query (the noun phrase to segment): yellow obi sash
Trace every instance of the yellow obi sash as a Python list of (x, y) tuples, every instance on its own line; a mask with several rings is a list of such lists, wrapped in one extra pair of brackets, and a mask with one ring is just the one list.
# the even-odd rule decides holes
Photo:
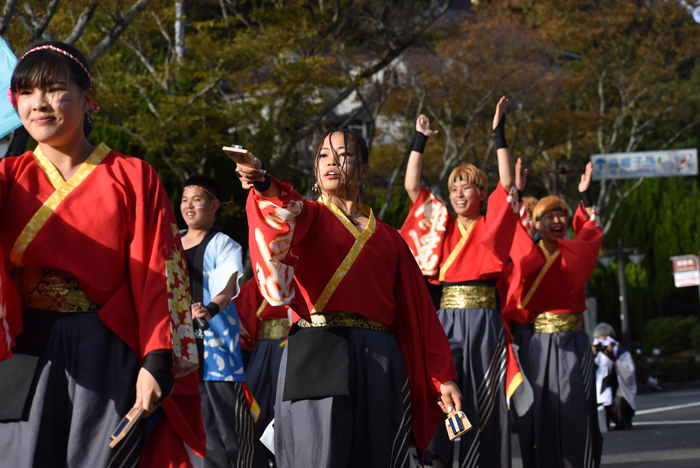
[(265, 340), (276, 340), (288, 337), (289, 325), (289, 318), (278, 318), (276, 319), (269, 319), (260, 321), (258, 325), (257, 339), (258, 341)]
[(583, 312), (559, 313), (544, 312), (535, 315), (534, 328), (535, 333), (551, 333), (577, 331), (583, 331)]
[(64, 313), (86, 312), (97, 313), (102, 307), (92, 301), (82, 288), (78, 280), (68, 273), (58, 269), (24, 266), (13, 271), (12, 278), (18, 289), (25, 309), (47, 310)]
[(444, 286), (440, 305), (440, 309), (497, 309), (497, 290), (494, 286), (474, 285), (457, 285), (453, 286)]
[(332, 327), (345, 327), (369, 329), (391, 334), (391, 329), (390, 327), (356, 313), (345, 311), (339, 311), (335, 312), (327, 312), (315, 314), (311, 316), (311, 322), (301, 319), (295, 323), (301, 328)]

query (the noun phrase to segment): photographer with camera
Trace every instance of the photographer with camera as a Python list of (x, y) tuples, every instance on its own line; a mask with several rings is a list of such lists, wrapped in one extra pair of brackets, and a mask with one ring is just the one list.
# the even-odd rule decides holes
[(635, 375), (635, 366), (631, 354), (614, 339), (615, 335), (614, 329), (608, 323), (599, 323), (594, 330), (593, 351), (597, 367), (596, 376), (597, 401), (599, 405), (605, 407), (607, 424), (614, 421), (616, 430), (626, 430), (632, 428), (632, 418), (635, 413), (636, 384)]

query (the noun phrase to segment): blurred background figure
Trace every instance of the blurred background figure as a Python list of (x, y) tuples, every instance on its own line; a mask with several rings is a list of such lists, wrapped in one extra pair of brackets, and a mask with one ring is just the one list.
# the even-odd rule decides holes
[(631, 353), (620, 345), (615, 339), (615, 332), (611, 325), (601, 322), (594, 329), (593, 351), (597, 367), (596, 376), (597, 401), (599, 406), (604, 406), (606, 414), (606, 422), (608, 426), (613, 422), (616, 430), (626, 430), (632, 428), (632, 418), (636, 412), (635, 400), (637, 391), (635, 373), (635, 365)]

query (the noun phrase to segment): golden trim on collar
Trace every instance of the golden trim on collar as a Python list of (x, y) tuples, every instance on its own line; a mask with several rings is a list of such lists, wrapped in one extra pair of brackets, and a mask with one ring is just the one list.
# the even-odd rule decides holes
[[(353, 223), (349, 220), (344, 212), (328, 198), (322, 195), (317, 200), (332, 211), (343, 224), (353, 235), (357, 239), (362, 234)], [(372, 223), (374, 217), (373, 212), (369, 206), (363, 205), (358, 203), (357, 205), (358, 209), (362, 214), (370, 219), (369, 223)]]
[(445, 276), (447, 271), (451, 266), (456, 259), (456, 258), (464, 247), (469, 237), (472, 230), (481, 217), (479, 217), (471, 223), (469, 227), (465, 228), (458, 217), (455, 222), (458, 224), (458, 227), (462, 236), (460, 240), (450, 254), (445, 263), (440, 269), (439, 276), (439, 281), (444, 281)]
[(545, 264), (540, 271), (533, 284), (524, 299), (518, 307), (518, 309), (524, 309), (527, 305), (536, 291), (547, 272), (551, 266), (560, 254), (560, 250), (558, 248), (554, 253), (549, 254), (544, 246), (544, 242), (540, 241), (538, 245), (541, 248), (542, 252), (546, 259)]
[(376, 228), (376, 219), (371, 209), (362, 205), (359, 205), (361, 212), (367, 216), (365, 209), (369, 209), (369, 221), (367, 227), (360, 233), (340, 209), (329, 200), (322, 196), (319, 200), (335, 214), (336, 216), (353, 235), (356, 239), (352, 247), (326, 286), (316, 302), (313, 309), (310, 313), (313, 314), (321, 313), (335, 291), (356, 260), (359, 254), (366, 243), (373, 234)]
[[(53, 185), (57, 189), (44, 203), (29, 221), (16, 240), (11, 253), (10, 260), (17, 266), (21, 265), (23, 255), (29, 245), (62, 201), (78, 186), (82, 183), (103, 160), (111, 150), (106, 144), (100, 143), (72, 177), (68, 181), (64, 181), (53, 165), (37, 146), (34, 152), (35, 159)], [(59, 178), (61, 182), (57, 185)]]

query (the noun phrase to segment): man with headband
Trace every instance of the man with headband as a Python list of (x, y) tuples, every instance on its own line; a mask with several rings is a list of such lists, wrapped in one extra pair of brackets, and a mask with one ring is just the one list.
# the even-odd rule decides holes
[(534, 401), (532, 410), (516, 421), (524, 467), (596, 467), (601, 464), (602, 438), (598, 427), (593, 356), (587, 335), (583, 330), (582, 312), (586, 309), (584, 287), (594, 269), (602, 242), (602, 232), (589, 192), (593, 165), (589, 163), (579, 185), (582, 200), (573, 219), (574, 239), (566, 239), (570, 212), (565, 202), (555, 195), (542, 198), (532, 210), (538, 234), (531, 238), (522, 223), (518, 225), (511, 250), (512, 263), (506, 271), (509, 288), (503, 316), (529, 326), (523, 327), (521, 365), (533, 388)]
[(244, 371), (240, 348), (240, 325), (237, 311), (232, 300), (240, 292), (239, 281), (242, 275), (242, 250), (239, 244), (217, 229), (215, 222), (216, 212), (221, 205), (219, 186), (212, 178), (204, 176), (193, 176), (186, 180), (180, 207), (181, 213), (187, 225), (187, 229), (181, 232), (187, 262), (192, 294), (192, 304), (191, 309), (200, 361), (200, 389), (202, 400), (202, 413), (207, 434), (207, 453), (203, 463), (199, 457), (193, 457), (193, 465), (209, 468), (239, 467), (251, 467), (254, 449), (253, 440), (253, 429), (254, 421), (249, 408), (254, 401), (245, 384)]

